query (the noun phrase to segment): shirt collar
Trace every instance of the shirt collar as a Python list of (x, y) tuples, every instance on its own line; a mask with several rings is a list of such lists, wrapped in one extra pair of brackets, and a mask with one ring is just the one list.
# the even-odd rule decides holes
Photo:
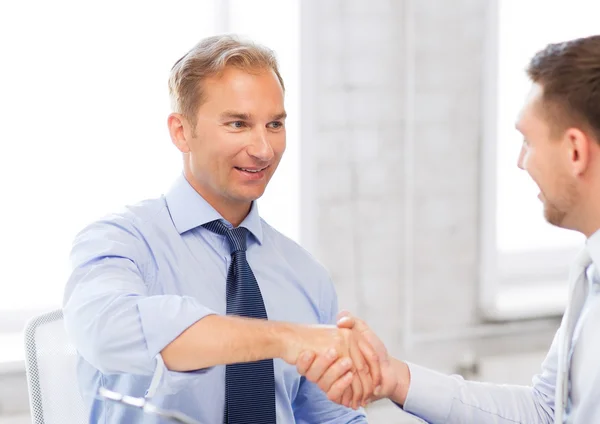
[[(188, 182), (182, 173), (175, 181), (165, 196), (166, 202), (174, 225), (178, 232), (182, 234), (190, 230), (212, 221), (217, 220), (222, 220), (227, 226), (231, 227), (231, 224), (222, 217)], [(260, 245), (263, 237), (261, 220), (258, 211), (257, 201), (253, 201), (252, 205), (249, 213), (242, 222), (240, 226), (249, 230), (254, 236)]]
[(595, 266), (596, 267), (600, 266), (600, 230), (598, 230), (589, 237), (586, 241), (586, 247), (591, 258)]

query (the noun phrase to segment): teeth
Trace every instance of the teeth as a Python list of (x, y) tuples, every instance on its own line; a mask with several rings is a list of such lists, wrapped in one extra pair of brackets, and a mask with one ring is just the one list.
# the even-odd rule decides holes
[(256, 173), (262, 170), (251, 170), (243, 168), (239, 168), (242, 170), (247, 172)]

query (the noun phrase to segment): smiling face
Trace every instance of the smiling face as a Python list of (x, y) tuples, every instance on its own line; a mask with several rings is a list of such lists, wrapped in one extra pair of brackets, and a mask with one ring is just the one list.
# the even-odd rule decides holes
[(519, 168), (525, 170), (539, 187), (540, 191), (538, 197), (543, 202), (545, 219), (551, 224), (562, 227), (569, 227), (569, 215), (573, 210), (579, 198), (576, 181), (573, 170), (573, 153), (568, 131), (561, 135), (554, 134), (543, 111), (543, 87), (538, 84), (533, 84), (531, 91), (519, 116), (516, 127), (522, 133), (524, 138), (518, 161)]
[(519, 159), (518, 166), (527, 171), (540, 189), (539, 199), (544, 203), (544, 215), (550, 224), (582, 232), (588, 237), (600, 228), (600, 182), (600, 34), (548, 45), (534, 55), (527, 68), (527, 74), (534, 85), (517, 122), (517, 129), (525, 136)]
[[(184, 172), (191, 185), (218, 211), (226, 218), (230, 216), (245, 216), (252, 202), (262, 196), (285, 151), (286, 143), (284, 97), (283, 89), (275, 72), (269, 69), (261, 69), (250, 72), (229, 65), (219, 76), (206, 78), (202, 83), (203, 101), (196, 113), (195, 126), (178, 113), (172, 114), (168, 120), (174, 142), (184, 154)], [(182, 128), (173, 135), (173, 129), (179, 122)]]

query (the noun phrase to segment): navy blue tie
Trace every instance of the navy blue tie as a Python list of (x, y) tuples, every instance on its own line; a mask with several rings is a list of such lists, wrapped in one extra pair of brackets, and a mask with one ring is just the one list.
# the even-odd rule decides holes
[[(272, 359), (260, 361), (227, 365), (226, 370), (225, 424), (276, 424), (276, 418), (274, 368)], [(246, 244), (248, 229), (241, 227), (229, 229), (221, 221), (212, 221), (203, 226), (209, 230), (226, 237), (229, 243), (232, 260), (228, 271), (226, 287), (227, 315), (233, 315), (261, 319), (268, 319), (259, 286), (246, 258)]]

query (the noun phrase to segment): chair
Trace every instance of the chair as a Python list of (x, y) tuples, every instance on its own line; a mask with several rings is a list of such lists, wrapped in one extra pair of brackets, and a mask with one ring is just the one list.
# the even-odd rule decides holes
[(56, 310), (31, 319), (25, 327), (25, 362), (32, 419), (33, 424), (87, 424), (86, 410), (79, 390), (76, 372), (77, 353), (74, 347), (69, 341), (64, 327), (62, 310)]

